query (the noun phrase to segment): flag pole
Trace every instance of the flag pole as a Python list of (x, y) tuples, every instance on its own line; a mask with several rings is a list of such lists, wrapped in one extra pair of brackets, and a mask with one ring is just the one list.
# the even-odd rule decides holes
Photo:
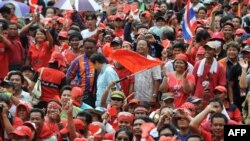
[(127, 76), (116, 81), (114, 82), (117, 83), (118, 83), (122, 81), (126, 80), (131, 77), (137, 74), (147, 70), (151, 68), (148, 68), (140, 71), (139, 71)]

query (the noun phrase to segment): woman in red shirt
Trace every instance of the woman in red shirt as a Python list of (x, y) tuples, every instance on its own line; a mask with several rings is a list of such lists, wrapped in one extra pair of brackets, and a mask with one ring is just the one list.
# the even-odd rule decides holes
[(160, 87), (160, 91), (165, 92), (170, 92), (174, 93), (174, 99), (175, 97), (174, 106), (175, 108), (179, 108), (187, 99), (187, 98), (192, 92), (194, 88), (194, 84), (195, 80), (194, 76), (191, 74), (189, 74), (187, 69), (188, 67), (187, 61), (188, 59), (186, 55), (181, 53), (177, 55), (175, 60), (174, 63), (174, 67), (175, 71), (168, 74), (163, 78), (163, 81)]
[(31, 64), (31, 65), (36, 72), (39, 68), (48, 66), (48, 63), (50, 58), (53, 51), (54, 44), (53, 39), (48, 29), (46, 29), (40, 28), (36, 30), (35, 37), (35, 43), (30, 45), (28, 53), (28, 58), (26, 62), (26, 64)]

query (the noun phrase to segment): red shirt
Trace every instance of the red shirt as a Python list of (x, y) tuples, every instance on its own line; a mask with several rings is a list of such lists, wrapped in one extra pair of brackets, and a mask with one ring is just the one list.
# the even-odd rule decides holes
[(67, 62), (67, 64), (69, 64), (70, 65), (73, 60), (77, 57), (78, 57), (78, 55), (73, 53), (71, 49), (68, 49), (64, 51), (63, 54)]
[(8, 68), (9, 66), (9, 62), (8, 53), (5, 46), (1, 41), (0, 44), (0, 63), (1, 61), (0, 66), (1, 69), (0, 74), (0, 79), (4, 79), (4, 78), (7, 74), (9, 70)]
[(21, 65), (22, 65), (24, 60), (24, 52), (25, 52), (23, 47), (20, 41), (19, 37), (14, 38), (16, 39), (12, 39), (8, 37), (7, 38), (11, 44), (9, 52), (9, 64), (12, 65), (16, 65), (14, 64)]
[(194, 96), (199, 97), (197, 98), (202, 98), (203, 96), (204, 89), (202, 85), (203, 81), (207, 80), (208, 82), (209, 80), (209, 90), (211, 94), (209, 97), (210, 98), (214, 97), (213, 92), (215, 87), (219, 85), (225, 86), (226, 84), (226, 75), (225, 70), (221, 64), (219, 62), (217, 65), (217, 72), (212, 74), (209, 72), (210, 70), (211, 65), (209, 65), (205, 63), (204, 68), (203, 75), (199, 77), (197, 75), (198, 68), (200, 64), (201, 61), (200, 61), (196, 63), (194, 67), (193, 74), (195, 77), (196, 83), (195, 81), (196, 86), (194, 94)]
[(233, 104), (231, 104), (227, 101), (224, 101), (224, 105), (228, 114), (230, 118), (231, 119), (237, 122), (238, 122), (238, 123), (243, 121), (243, 119), (241, 115), (241, 112), (237, 106)]
[[(190, 94), (185, 94), (183, 90), (183, 81), (182, 79), (178, 80), (177, 80), (175, 76), (175, 72), (171, 73), (169, 73), (168, 79), (169, 77), (168, 84), (168, 90), (169, 92), (173, 92), (174, 94), (175, 101), (174, 102), (174, 107), (177, 108), (181, 107), (182, 104), (185, 103), (189, 95)], [(187, 78), (189, 82), (190, 83), (194, 85), (195, 83), (195, 79), (193, 75), (191, 74), (187, 74)]]
[(36, 44), (31, 44), (29, 48), (28, 55), (31, 60), (31, 64), (35, 71), (36, 71), (40, 68), (43, 67), (47, 67), (52, 53), (53, 51), (54, 50), (49, 48), (49, 43), (47, 42), (43, 42), (45, 43), (42, 43), (37, 49)]
[(116, 29), (115, 32), (115, 36), (119, 37), (119, 38), (123, 39), (124, 34), (124, 30), (122, 29)]
[[(121, 89), (124, 93), (126, 97), (131, 93), (129, 93), (130, 85), (133, 84), (134, 84), (134, 77), (129, 77), (129, 78), (125, 80), (120, 82), (121, 88)], [(124, 78), (132, 74), (130, 71), (125, 68), (121, 69), (116, 69), (114, 66), (114, 68), (118, 75), (120, 79)]]
[[(62, 72), (58, 70), (50, 68), (45, 67), (42, 73), (42, 94), (39, 100), (47, 102), (50, 100), (54, 99), (60, 101), (60, 92), (61, 84), (63, 80), (64, 78), (65, 80), (65, 74)], [(41, 69), (38, 69), (39, 74), (40, 76)]]

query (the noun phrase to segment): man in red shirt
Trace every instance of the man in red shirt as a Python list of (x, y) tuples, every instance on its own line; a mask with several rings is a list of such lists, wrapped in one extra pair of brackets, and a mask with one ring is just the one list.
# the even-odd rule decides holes
[(6, 75), (7, 75), (8, 71), (9, 60), (8, 59), (8, 49), (10, 49), (10, 43), (5, 37), (4, 35), (3, 37), (3, 33), (2, 31), (7, 29), (8, 27), (7, 23), (3, 22), (0, 22), (0, 26), (1, 24), (0, 29), (0, 63), (1, 61), (0, 66), (1, 69), (0, 74), (0, 81), (2, 78), (3, 80)]
[(225, 70), (221, 64), (217, 62), (217, 61), (214, 57), (216, 49), (216, 47), (212, 41), (208, 41), (204, 47), (205, 49), (205, 58), (195, 64), (193, 72), (194, 77), (195, 76), (196, 83), (196, 88), (194, 93), (194, 97), (195, 96), (199, 98), (209, 99), (213, 97), (213, 93), (214, 89), (217, 85), (225, 86), (226, 84), (226, 77)]
[(10, 42), (11, 46), (10, 45), (9, 56), (9, 70), (21, 70), (22, 66), (24, 62), (25, 57), (24, 53), (24, 49), (20, 41), (19, 35), (18, 32), (18, 27), (17, 23), (10, 23), (8, 29), (8, 34), (7, 38)]

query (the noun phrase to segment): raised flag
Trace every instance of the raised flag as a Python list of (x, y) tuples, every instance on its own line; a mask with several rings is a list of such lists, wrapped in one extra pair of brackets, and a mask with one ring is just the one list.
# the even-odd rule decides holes
[(133, 51), (128, 50), (124, 49), (121, 49), (114, 51), (112, 55), (112, 58), (118, 62), (126, 68), (133, 73), (134, 73), (148, 69), (159, 65), (163, 64), (163, 62), (159, 60), (156, 59), (154, 60), (147, 59), (147, 58)]
[(184, 40), (186, 43), (190, 41), (194, 35), (195, 27), (196, 27), (194, 23), (196, 22), (195, 12), (193, 8), (192, 9), (190, 0), (188, 0), (187, 3), (185, 10), (182, 26), (183, 36), (184, 36)]

